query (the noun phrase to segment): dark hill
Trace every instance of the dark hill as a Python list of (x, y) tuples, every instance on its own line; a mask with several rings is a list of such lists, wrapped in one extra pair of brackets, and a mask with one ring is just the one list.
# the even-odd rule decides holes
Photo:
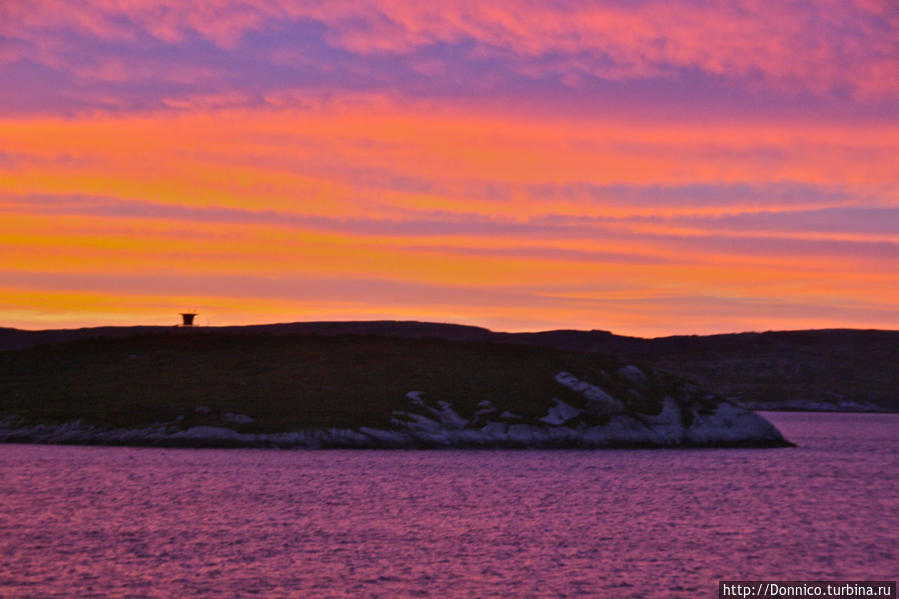
[(88, 336), (68, 341), (0, 352), (0, 441), (161, 445), (321, 447), (563, 447), (781, 446), (789, 445), (769, 422), (677, 376), (640, 367), (603, 354), (560, 350), (524, 344), (373, 335), (301, 334), (284, 327), (277, 334), (264, 328), (232, 329), (166, 328), (116, 336)]
[[(498, 333), (477, 327), (449, 324), (406, 321), (368, 321), (364, 322), (312, 322), (232, 327), (199, 327), (194, 331), (270, 335), (369, 335), (404, 338), (432, 338), (455, 341), (499, 342), (571, 351), (607, 354), (642, 363), (692, 379), (702, 386), (754, 408), (796, 409), (871, 410), (899, 411), (899, 331), (839, 329), (728, 334), (705, 336), (676, 336), (648, 339), (615, 335), (606, 331), (561, 330), (532, 333)], [(136, 334), (177, 330), (173, 327), (103, 327), (83, 329), (34, 331), (0, 328), (0, 350), (12, 350), (81, 339), (130, 337)]]

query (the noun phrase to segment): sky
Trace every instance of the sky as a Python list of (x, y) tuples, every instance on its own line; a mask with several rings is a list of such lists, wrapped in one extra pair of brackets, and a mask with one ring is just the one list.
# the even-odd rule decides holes
[(129, 324), (176, 324), (181, 311), (195, 308), (199, 325), (332, 320), (387, 319), (457, 322), (510, 331), (575, 328), (644, 336), (815, 328), (899, 328), (899, 9), (893, 0), (611, 0), (602, 2), (549, 0), (334, 0), (322, 3), (281, 0), (0, 0), (0, 326), (34, 329)]

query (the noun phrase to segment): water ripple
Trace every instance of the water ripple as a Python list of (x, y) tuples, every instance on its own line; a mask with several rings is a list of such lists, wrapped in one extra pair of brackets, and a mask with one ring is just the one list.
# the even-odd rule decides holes
[(0, 596), (5, 597), (429, 597), (710, 597), (721, 578), (840, 579), (897, 578), (899, 515), (899, 415), (770, 414), (778, 427), (801, 447), (780, 450), (484, 451), (322, 451), (150, 449), (0, 445)]

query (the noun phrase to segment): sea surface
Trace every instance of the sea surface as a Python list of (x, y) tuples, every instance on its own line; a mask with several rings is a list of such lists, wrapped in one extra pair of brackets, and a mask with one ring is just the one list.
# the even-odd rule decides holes
[(798, 449), (532, 451), (216, 450), (0, 445), (0, 597), (182, 597), (717, 597), (717, 579), (897, 579), (899, 566), (899, 415), (765, 413)]

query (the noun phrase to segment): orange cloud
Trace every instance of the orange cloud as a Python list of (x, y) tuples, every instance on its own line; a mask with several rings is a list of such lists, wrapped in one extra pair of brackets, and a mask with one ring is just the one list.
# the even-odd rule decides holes
[(416, 318), (459, 321), (507, 328), (576, 327), (644, 334), (809, 326), (899, 326), (895, 274), (899, 261), (899, 131), (889, 102), (896, 97), (894, 41), (884, 31), (897, 23), (887, 4), (824, 1), (760, 8), (752, 3), (496, 3), (344, 2), (84, 2), (4, 3), (0, 26), (12, 49), (0, 55), (0, 72), (14, 82), (0, 90), (0, 310), (4, 325), (97, 324), (113, 320), (156, 323), (191, 305), (220, 323), (311, 318)]

